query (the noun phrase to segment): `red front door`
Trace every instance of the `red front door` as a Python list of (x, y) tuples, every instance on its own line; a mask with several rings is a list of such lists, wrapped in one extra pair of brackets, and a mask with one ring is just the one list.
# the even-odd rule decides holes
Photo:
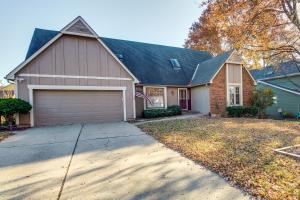
[(179, 89), (179, 95), (178, 93), (179, 99), (179, 104), (181, 108), (181, 109), (186, 110), (188, 109), (188, 101), (187, 94), (188, 96), (187, 91), (187, 89), (185, 88), (181, 88), (183, 89)]

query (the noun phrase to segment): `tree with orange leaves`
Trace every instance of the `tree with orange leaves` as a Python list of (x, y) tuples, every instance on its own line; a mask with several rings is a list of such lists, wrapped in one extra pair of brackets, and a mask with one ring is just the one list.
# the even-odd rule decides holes
[(207, 0), (200, 6), (206, 6), (206, 10), (202, 14), (197, 22), (192, 25), (188, 38), (185, 43), (185, 47), (202, 50), (207, 50), (214, 54), (217, 54), (230, 49), (235, 49), (242, 53), (245, 63), (256, 67), (261, 66), (263, 60), (267, 64), (272, 64), (288, 60), (300, 58), (300, 0)]

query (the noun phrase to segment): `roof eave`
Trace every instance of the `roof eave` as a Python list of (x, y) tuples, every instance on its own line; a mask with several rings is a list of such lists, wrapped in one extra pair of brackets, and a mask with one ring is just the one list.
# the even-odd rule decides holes
[(272, 87), (282, 90), (288, 92), (295, 94), (300, 96), (300, 92), (295, 92), (297, 91), (292, 90), (279, 86), (269, 83), (268, 83), (264, 81), (258, 81), (258, 83), (261, 83), (269, 86)]

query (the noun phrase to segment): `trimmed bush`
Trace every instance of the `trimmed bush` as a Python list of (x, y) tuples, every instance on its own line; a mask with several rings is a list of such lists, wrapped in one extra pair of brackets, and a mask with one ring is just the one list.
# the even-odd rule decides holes
[(22, 113), (23, 114), (27, 113), (31, 110), (32, 106), (29, 103), (25, 101), (20, 99), (9, 98), (7, 99), (0, 99), (0, 115), (2, 115), (5, 119), (9, 126), (10, 130), (12, 129), (12, 126), (14, 118), (14, 114), (18, 113)]
[(174, 105), (172, 106), (170, 106), (166, 109), (150, 109), (144, 110), (144, 114), (143, 112), (145, 118), (155, 118), (171, 116), (180, 115), (182, 114), (182, 110), (181, 110), (180, 106)]
[(249, 107), (237, 106), (233, 106), (231, 107), (227, 107), (228, 116), (233, 117), (253, 117), (257, 116), (258, 112), (258, 109), (255, 107)]
[(170, 106), (167, 108), (168, 116), (179, 115), (183, 114), (182, 113), (182, 111), (180, 107), (181, 106), (175, 105), (171, 105), (173, 106)]

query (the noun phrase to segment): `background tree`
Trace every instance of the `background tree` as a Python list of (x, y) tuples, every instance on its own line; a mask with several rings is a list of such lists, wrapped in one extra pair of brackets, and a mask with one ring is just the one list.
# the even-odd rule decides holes
[(261, 67), (262, 61), (266, 64), (272, 64), (293, 59), (300, 58), (300, 0), (209, 0), (204, 2), (201, 6), (206, 6), (205, 10), (197, 21), (191, 26), (188, 38), (185, 43), (185, 47), (196, 49), (207, 50), (215, 54), (234, 48), (243, 54), (245, 64), (250, 64), (255, 67)]

